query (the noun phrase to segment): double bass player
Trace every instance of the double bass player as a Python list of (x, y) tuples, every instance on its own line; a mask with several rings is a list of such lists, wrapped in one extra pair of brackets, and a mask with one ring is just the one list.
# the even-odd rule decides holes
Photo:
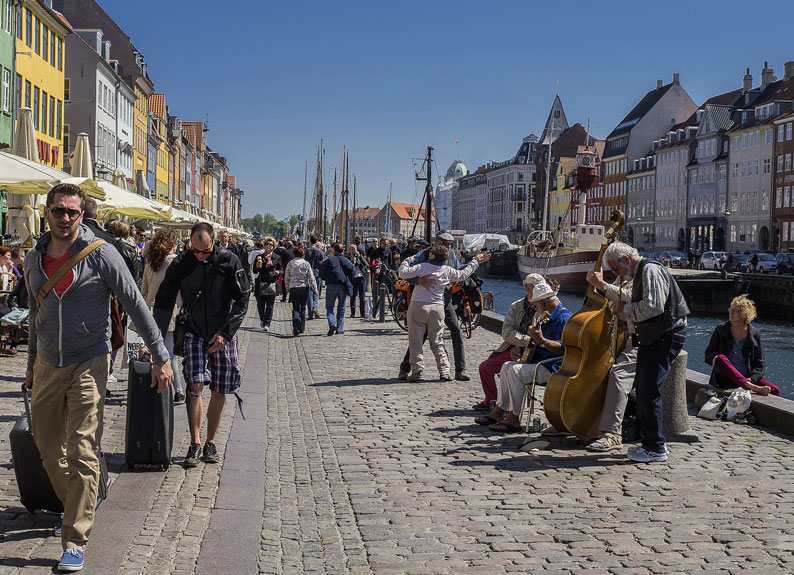
[(661, 387), (670, 369), (672, 362), (683, 347), (686, 337), (687, 316), (689, 309), (679, 288), (667, 269), (657, 261), (642, 258), (634, 248), (621, 242), (613, 242), (604, 253), (604, 264), (619, 276), (633, 280), (631, 302), (617, 301), (613, 304), (613, 311), (632, 321), (636, 331), (638, 349), (635, 379), (638, 408), (642, 417), (641, 430), (642, 446), (628, 452), (628, 459), (642, 463), (667, 461), (668, 455), (662, 427), (662, 410)]

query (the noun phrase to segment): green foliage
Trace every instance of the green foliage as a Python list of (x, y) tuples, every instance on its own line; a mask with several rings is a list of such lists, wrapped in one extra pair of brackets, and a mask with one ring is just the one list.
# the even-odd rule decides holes
[(288, 221), (280, 220), (270, 213), (263, 215), (258, 213), (251, 218), (245, 218), (241, 219), (241, 225), (244, 230), (250, 233), (258, 232), (265, 236), (270, 235), (278, 238), (291, 233), (295, 225), (299, 222), (300, 216), (295, 214), (289, 216)]

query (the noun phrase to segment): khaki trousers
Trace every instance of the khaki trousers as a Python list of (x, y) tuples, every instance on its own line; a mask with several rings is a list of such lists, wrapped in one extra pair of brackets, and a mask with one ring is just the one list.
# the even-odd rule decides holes
[(444, 304), (434, 304), (412, 301), (407, 312), (410, 360), (411, 368), (414, 373), (423, 372), (423, 344), (426, 333), (437, 364), (440, 375), (450, 374), (450, 365), (443, 342), (444, 316)]
[(629, 394), (634, 384), (638, 348), (627, 345), (618, 356), (609, 372), (604, 405), (599, 430), (603, 432), (621, 436), (622, 432), (622, 423), (628, 399)]
[(536, 383), (547, 383), (552, 373), (543, 365), (538, 365), (530, 363), (525, 364), (509, 361), (502, 366), (499, 375), (499, 385), (497, 399), (497, 405), (507, 412), (511, 412), (521, 418), (526, 401), (526, 384), (531, 383), (537, 366)]
[(61, 367), (54, 366), (37, 358), (34, 365), (32, 404), (32, 431), (36, 445), (41, 453), (43, 463), (57, 495), (64, 505), (64, 515), (62, 531), (62, 544), (64, 549), (71, 548), (84, 549), (93, 525), (99, 476), (99, 448), (102, 432), (102, 423), (105, 393), (110, 364), (110, 354), (104, 354), (77, 364)]

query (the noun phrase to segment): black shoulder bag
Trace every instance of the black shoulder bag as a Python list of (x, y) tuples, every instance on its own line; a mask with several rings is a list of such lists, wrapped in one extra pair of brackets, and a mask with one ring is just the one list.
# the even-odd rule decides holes
[(181, 357), (185, 356), (184, 341), (189, 319), (192, 312), (200, 298), (209, 286), (216, 273), (220, 261), (220, 257), (224, 250), (218, 253), (218, 254), (210, 272), (199, 290), (190, 304), (182, 306), (179, 312), (174, 319), (174, 354)]

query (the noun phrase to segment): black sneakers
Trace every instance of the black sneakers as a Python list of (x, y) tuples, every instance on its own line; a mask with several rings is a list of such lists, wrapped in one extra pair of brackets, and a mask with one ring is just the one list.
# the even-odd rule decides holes
[(203, 459), (205, 463), (218, 463), (219, 459), (216, 448), (215, 444), (211, 442), (206, 442), (203, 448)]
[(185, 468), (192, 468), (196, 467), (199, 463), (199, 458), (201, 450), (201, 445), (197, 443), (192, 443), (189, 448), (183, 464)]

